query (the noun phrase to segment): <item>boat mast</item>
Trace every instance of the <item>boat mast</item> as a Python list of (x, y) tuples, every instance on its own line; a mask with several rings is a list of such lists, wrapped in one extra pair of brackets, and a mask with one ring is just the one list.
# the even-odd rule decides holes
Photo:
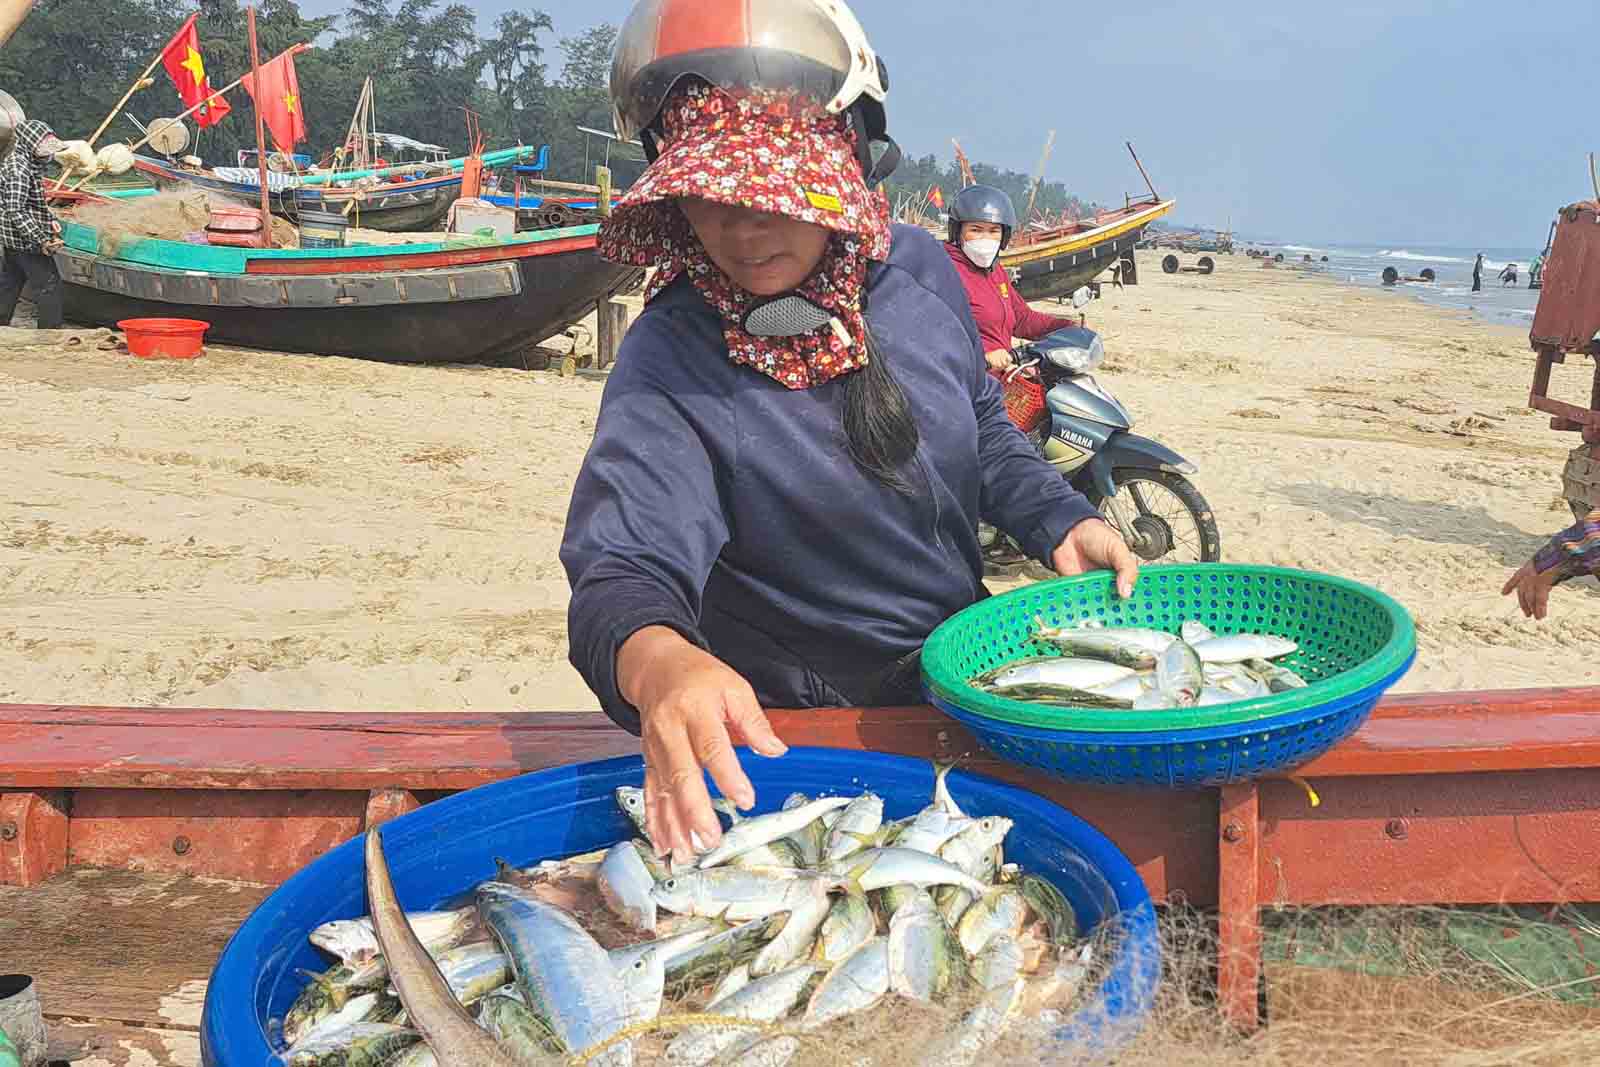
[(1019, 225), (1024, 228), (1030, 223), (1036, 198), (1047, 164), (1052, 152), (1056, 131), (1052, 129), (1049, 134), (1030, 187), (1028, 203)]
[(248, 34), (252, 68), (253, 104), (255, 123), (261, 201), (263, 236), (267, 247), (273, 247), (271, 214), (263, 114), (260, 97), (264, 89), (260, 80), (260, 63), (256, 24), (256, 12), (253, 4), (247, 8)]

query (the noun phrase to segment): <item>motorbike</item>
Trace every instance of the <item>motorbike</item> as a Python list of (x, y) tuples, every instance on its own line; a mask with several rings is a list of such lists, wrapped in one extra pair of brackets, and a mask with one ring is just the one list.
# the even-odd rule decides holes
[[(1104, 343), (1096, 331), (1079, 325), (1063, 329), (1014, 349), (1016, 363), (1005, 379), (1008, 411), (1043, 458), (1095, 505), (1143, 563), (1216, 562), (1221, 558), (1220, 536), (1211, 507), (1191, 480), (1198, 468), (1164, 444), (1131, 432), (1135, 421), (1124, 405), (1101, 385), (1092, 373), (1105, 359)], [(989, 573), (1007, 573), (1026, 561), (1026, 555), (1010, 537), (981, 525), (979, 535)], [(1077, 307), (1088, 301), (1085, 295), (1073, 299)]]

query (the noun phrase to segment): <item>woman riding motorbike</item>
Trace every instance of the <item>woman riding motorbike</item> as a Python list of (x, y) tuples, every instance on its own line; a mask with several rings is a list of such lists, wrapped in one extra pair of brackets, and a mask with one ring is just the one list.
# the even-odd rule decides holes
[(1000, 377), (1013, 363), (1011, 349), (1014, 337), (1035, 341), (1058, 329), (1079, 325), (1076, 321), (1032, 310), (1012, 284), (1006, 269), (998, 263), (999, 255), (1009, 244), (1017, 227), (1017, 217), (1009, 195), (997, 188), (975, 184), (963, 190), (953, 201), (948, 212), (948, 239), (945, 248), (965, 288), (984, 349), (987, 366), (992, 374)]
[(610, 82), (619, 138), (639, 138), (652, 162), (601, 227), (600, 253), (615, 261), (658, 268), (643, 312), (626, 335), (604, 393), (592, 445), (575, 485), (561, 555), (572, 589), (569, 617), (571, 659), (615, 722), (643, 737), (648, 832), (658, 851), (684, 860), (721, 840), (702, 771), (740, 808), (755, 802), (733, 749), (740, 742), (769, 757), (784, 753), (761, 708), (918, 702), (918, 651), (936, 625), (985, 596), (975, 521), (980, 510), (1061, 574), (1114, 568), (1120, 595), (1131, 594), (1138, 564), (1119, 536), (1039, 457), (1007, 418), (999, 383), (989, 377), (963, 289), (938, 245), (921, 229), (890, 225), (884, 196), (871, 190), (899, 158), (885, 127), (886, 74), (855, 18), (840, 0), (639, 0), (621, 30)]

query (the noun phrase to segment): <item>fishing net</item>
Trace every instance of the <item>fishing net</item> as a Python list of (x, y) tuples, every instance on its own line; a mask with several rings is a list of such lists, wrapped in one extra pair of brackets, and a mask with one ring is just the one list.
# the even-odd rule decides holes
[[(98, 232), (100, 253), (113, 256), (129, 241), (152, 238), (183, 242), (198, 234), (202, 242), (213, 206), (234, 206), (231, 201), (214, 200), (201, 190), (165, 191), (143, 198), (84, 204), (74, 209), (70, 216), (72, 220), (93, 228)], [(299, 239), (295, 226), (286, 220), (272, 217), (274, 244), (280, 248), (299, 248)]]

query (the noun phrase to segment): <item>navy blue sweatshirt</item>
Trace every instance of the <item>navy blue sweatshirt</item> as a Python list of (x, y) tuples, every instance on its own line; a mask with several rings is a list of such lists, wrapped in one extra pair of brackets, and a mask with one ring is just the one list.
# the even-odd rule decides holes
[(593, 441), (574, 488), (561, 554), (570, 582), (570, 658), (614, 721), (638, 733), (638, 712), (618, 694), (615, 659), (623, 641), (645, 626), (666, 625), (719, 657), (749, 682), (764, 707), (840, 706), (870, 701), (874, 680), (921, 645), (941, 621), (985, 596), (976, 527), (980, 515), (1017, 539), (1029, 554), (1044, 563), (1072, 526), (1098, 512), (1037, 455), (1006, 415), (1000, 384), (988, 374), (964, 288), (942, 245), (920, 228), (896, 226), (890, 259), (870, 270), (867, 317), (883, 358), (905, 393), (920, 431), (920, 450), (904, 471), (911, 497), (875, 481), (850, 459), (841, 421), (847, 376), (798, 392), (727, 358), (720, 318), (683, 276), (653, 299), (625, 336), (604, 393)]

